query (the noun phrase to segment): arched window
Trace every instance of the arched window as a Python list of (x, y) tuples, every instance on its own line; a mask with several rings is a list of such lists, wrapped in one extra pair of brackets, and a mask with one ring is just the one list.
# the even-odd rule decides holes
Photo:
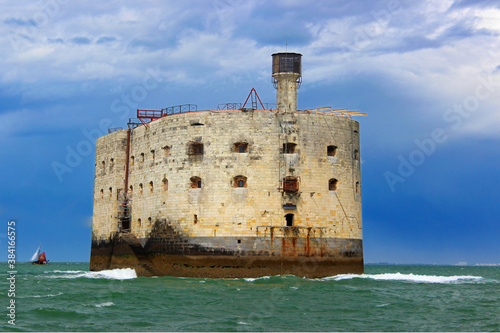
[(145, 157), (144, 153), (141, 153), (140, 156), (140, 162), (144, 162), (144, 155)]
[(135, 157), (133, 156), (131, 156), (130, 162), (130, 166), (133, 166), (135, 162)]
[(360, 193), (360, 184), (358, 180), (355, 185), (355, 193)]
[(234, 149), (233, 151), (237, 153), (247, 153), (248, 151), (248, 143), (244, 142), (239, 142), (234, 144)]
[(327, 148), (327, 156), (336, 156), (337, 150), (337, 146), (331, 145), (330, 144)]
[(114, 166), (114, 160), (112, 157), (110, 160), (110, 168), (109, 166), (110, 171), (112, 171)]
[(150, 192), (152, 193), (154, 190), (154, 186), (153, 181), (150, 181), (149, 184)]
[(141, 194), (142, 196), (143, 192), (143, 185), (141, 182), (139, 185), (139, 194)]
[(163, 183), (163, 187), (164, 191), (167, 191), (168, 189), (168, 180), (165, 178), (163, 178), (162, 183)]
[(359, 160), (359, 152), (358, 150), (354, 150), (353, 155), (353, 159), (355, 160)]
[(151, 150), (151, 155), (153, 162), (155, 158), (155, 150)]
[(233, 178), (233, 187), (238, 188), (246, 188), (247, 186), (247, 177), (240, 175)]
[(334, 178), (332, 178), (331, 180), (330, 178), (328, 185), (329, 183), (329, 190), (332, 191), (336, 191), (337, 189), (338, 180)]
[(110, 187), (109, 190), (109, 196), (111, 199), (112, 195), (112, 187)]
[(296, 152), (296, 146), (298, 146), (294, 143), (284, 143), (283, 146), (283, 153), (288, 154), (292, 154)]
[(105, 171), (105, 161), (102, 161), (102, 165), (101, 163), (102, 167), (102, 170)]
[(104, 196), (104, 191), (102, 188), (100, 191), (101, 195), (101, 200)]
[(199, 142), (190, 142), (188, 145), (188, 149), (187, 154), (190, 155), (203, 155), (204, 151), (204, 144)]
[(138, 219), (138, 227), (141, 227), (142, 223), (141, 219), (139, 217)]
[(192, 189), (201, 188), (202, 186), (202, 182), (201, 178), (195, 176), (190, 178), (191, 183), (191, 187)]
[(133, 193), (133, 187), (131, 184), (129, 187), (129, 194), (132, 195)]

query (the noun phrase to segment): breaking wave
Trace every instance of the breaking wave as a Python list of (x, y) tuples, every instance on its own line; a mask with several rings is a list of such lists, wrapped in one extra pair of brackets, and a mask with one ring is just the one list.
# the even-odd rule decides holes
[(327, 281), (332, 280), (337, 281), (353, 279), (369, 279), (381, 281), (402, 281), (420, 283), (440, 283), (444, 284), (463, 283), (472, 283), (481, 281), (484, 278), (480, 276), (446, 276), (424, 275), (407, 274), (395, 273), (385, 273), (383, 274), (364, 274), (360, 275), (354, 274), (346, 274), (329, 277), (320, 279), (318, 280)]
[(62, 271), (56, 270), (48, 273), (59, 273), (56, 275), (47, 276), (50, 278), (66, 278), (70, 279), (79, 278), (87, 278), (98, 279), (103, 278), (105, 279), (122, 280), (138, 278), (135, 270), (131, 268), (124, 268), (122, 269), (105, 270), (93, 272), (85, 271)]
[(104, 303), (96, 304), (95, 307), (106, 307), (112, 306), (116, 305), (112, 302), (106, 302)]
[(272, 278), (269, 276), (262, 276), (264, 277), (250, 278), (244, 278), (242, 279), (248, 282), (253, 282), (257, 280), (264, 280)]

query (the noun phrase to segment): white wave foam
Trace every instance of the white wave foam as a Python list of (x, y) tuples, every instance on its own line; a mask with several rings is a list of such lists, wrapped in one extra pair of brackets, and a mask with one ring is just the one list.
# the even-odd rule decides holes
[(320, 279), (325, 281), (330, 280), (334, 280), (336, 281), (359, 278), (362, 279), (367, 279), (389, 281), (403, 281), (421, 283), (456, 283), (477, 282), (483, 279), (481, 276), (446, 276), (424, 275), (407, 274), (395, 273), (386, 273), (382, 274), (371, 274), (373, 275), (365, 274), (361, 275), (353, 274), (346, 274)]
[(384, 307), (390, 305), (387, 303), (379, 305), (376, 305), (376, 307)]
[(96, 304), (95, 307), (106, 307), (116, 305), (112, 302), (104, 302), (106, 303)]
[(41, 295), (37, 295), (29, 296), (27, 297), (39, 298), (52, 297), (56, 297), (64, 294), (61, 292), (57, 293), (59, 294), (55, 294)]
[(252, 278), (244, 278), (245, 281), (249, 282), (253, 282), (257, 280), (264, 279), (270, 279), (270, 276), (262, 276), (264, 277)]
[(121, 280), (138, 278), (135, 270), (131, 268), (125, 268), (123, 269), (118, 269), (98, 271), (94, 272), (80, 271), (58, 271), (61, 273), (66, 273), (63, 275), (57, 275), (47, 276), (50, 278), (65, 278), (72, 279), (81, 277), (98, 279), (100, 278)]

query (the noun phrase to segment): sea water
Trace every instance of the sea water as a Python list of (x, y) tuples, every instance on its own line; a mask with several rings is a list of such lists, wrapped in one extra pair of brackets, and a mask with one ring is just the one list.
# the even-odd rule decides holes
[[(367, 265), (363, 275), (348, 274), (318, 279), (308, 279), (290, 276), (232, 279), (203, 279), (168, 277), (138, 277), (133, 269), (117, 269), (90, 273), (88, 263), (50, 263), (44, 266), (18, 264), (15, 282), (15, 297), (9, 297), (8, 265), (2, 262), (0, 290), (3, 312), (0, 331), (500, 331), (499, 297), (500, 267)], [(15, 299), (15, 325), (9, 324), (8, 309), (10, 299)]]

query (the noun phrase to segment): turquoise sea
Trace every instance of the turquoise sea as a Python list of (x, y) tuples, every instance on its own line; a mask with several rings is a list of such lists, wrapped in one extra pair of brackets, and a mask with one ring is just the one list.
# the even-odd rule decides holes
[[(18, 263), (15, 284), (15, 298), (8, 295), (9, 287), (7, 264), (1, 263), (0, 291), (4, 315), (0, 327), (0, 331), (500, 331), (500, 267), (448, 266), (366, 265), (364, 275), (343, 275), (319, 279), (306, 279), (293, 276), (277, 276), (254, 279), (202, 279), (167, 277), (137, 278), (131, 269), (90, 272), (88, 263), (50, 263), (44, 267)], [(8, 323), (9, 301), (15, 299), (15, 326)]]

